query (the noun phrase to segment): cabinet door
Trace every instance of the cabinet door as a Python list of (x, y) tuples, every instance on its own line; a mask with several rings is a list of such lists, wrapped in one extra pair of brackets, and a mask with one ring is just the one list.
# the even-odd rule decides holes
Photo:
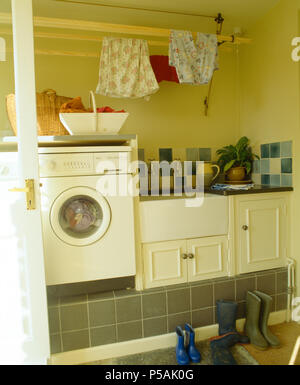
[(174, 241), (144, 244), (143, 245), (144, 275), (145, 288), (149, 288), (182, 283), (187, 282), (187, 270), (186, 247), (186, 241), (179, 240), (181, 241)]
[(285, 265), (287, 241), (286, 243), (287, 231), (286, 201), (284, 198), (268, 199), (258, 199), (254, 200), (242, 201), (238, 204), (237, 236), (238, 246), (239, 273), (244, 273), (280, 267)]
[(194, 281), (204, 279), (208, 279), (227, 275), (228, 271), (227, 254), (227, 236), (219, 236), (217, 237), (209, 237), (187, 240), (188, 260), (188, 281)]

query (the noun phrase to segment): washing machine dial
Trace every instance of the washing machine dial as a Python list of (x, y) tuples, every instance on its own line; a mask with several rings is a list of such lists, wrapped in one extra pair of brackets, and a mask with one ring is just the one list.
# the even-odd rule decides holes
[(56, 162), (53, 160), (43, 160), (45, 161), (41, 161), (40, 164), (41, 170), (44, 172), (48, 171), (52, 171), (55, 170), (56, 166)]

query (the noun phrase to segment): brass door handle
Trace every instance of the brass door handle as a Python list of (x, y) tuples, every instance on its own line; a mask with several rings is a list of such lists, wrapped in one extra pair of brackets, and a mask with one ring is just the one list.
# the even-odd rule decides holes
[(32, 179), (26, 179), (25, 182), (25, 187), (23, 188), (19, 188), (15, 187), (11, 189), (8, 190), (11, 192), (25, 192), (26, 194), (27, 211), (28, 210), (33, 210), (36, 208), (35, 203), (35, 197), (34, 184), (34, 180)]
[(194, 254), (190, 253), (189, 255), (188, 253), (188, 258), (190, 259), (194, 259), (195, 255), (194, 257)]
[(245, 232), (246, 231), (248, 230), (248, 226), (247, 225), (243, 225), (242, 228)]
[(182, 253), (182, 259), (186, 260), (188, 257), (188, 255), (184, 253), (183, 255)]

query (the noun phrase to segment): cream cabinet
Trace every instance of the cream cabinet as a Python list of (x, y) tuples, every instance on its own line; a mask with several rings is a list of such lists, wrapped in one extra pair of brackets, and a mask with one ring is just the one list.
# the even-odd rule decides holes
[(285, 265), (288, 252), (289, 219), (288, 221), (289, 204), (289, 195), (273, 193), (275, 194), (262, 194), (248, 195), (235, 197), (235, 218), (234, 239), (235, 237), (237, 273), (245, 273), (280, 267)]
[(227, 250), (227, 236), (216, 236), (214, 237), (209, 237), (172, 241), (149, 243), (143, 244), (142, 249), (144, 269), (144, 284), (145, 288), (150, 288), (194, 281), (224, 276), (228, 275)]

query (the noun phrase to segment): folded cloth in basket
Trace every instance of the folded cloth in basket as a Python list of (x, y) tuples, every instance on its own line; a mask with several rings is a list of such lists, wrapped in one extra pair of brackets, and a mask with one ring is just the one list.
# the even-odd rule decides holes
[(60, 113), (73, 113), (80, 112), (78, 113), (91, 112), (86, 109), (85, 108), (82, 102), (81, 97), (77, 97), (61, 105), (60, 109)]
[(104, 112), (105, 113), (125, 113), (125, 110), (121, 110), (117, 111), (108, 106), (104, 106), (106, 107), (97, 108), (97, 112), (100, 113)]

